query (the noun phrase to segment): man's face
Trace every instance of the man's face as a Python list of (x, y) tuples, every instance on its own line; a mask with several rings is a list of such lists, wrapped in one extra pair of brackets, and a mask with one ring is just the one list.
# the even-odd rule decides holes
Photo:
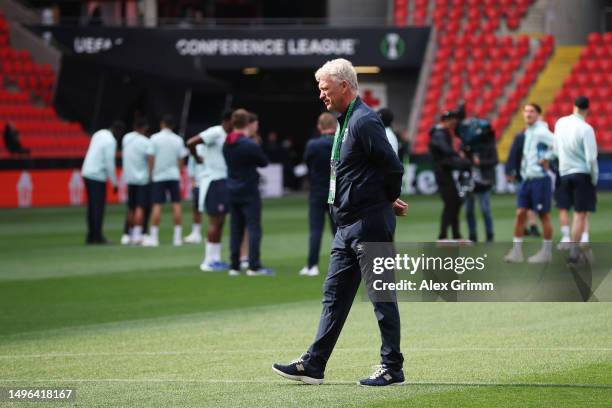
[(250, 135), (255, 135), (258, 131), (259, 127), (259, 123), (258, 121), (254, 121), (254, 122), (249, 123), (248, 127)]
[(342, 112), (343, 108), (342, 103), (345, 94), (348, 90), (348, 84), (343, 81), (339, 81), (332, 77), (328, 76), (325, 76), (319, 79), (320, 100), (326, 105), (327, 110), (331, 111)]
[(533, 125), (538, 119), (539, 115), (533, 106), (529, 105), (526, 105), (523, 110), (523, 116), (525, 123), (529, 126)]

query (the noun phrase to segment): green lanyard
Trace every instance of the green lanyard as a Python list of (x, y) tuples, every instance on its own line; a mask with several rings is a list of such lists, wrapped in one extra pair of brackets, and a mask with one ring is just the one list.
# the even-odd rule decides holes
[(333, 204), (334, 202), (336, 190), (336, 179), (337, 167), (339, 160), (341, 147), (344, 135), (347, 130), (350, 117), (352, 113), (356, 98), (350, 102), (341, 128), (337, 128), (334, 139), (332, 150), (331, 162), (330, 183), (327, 204)]

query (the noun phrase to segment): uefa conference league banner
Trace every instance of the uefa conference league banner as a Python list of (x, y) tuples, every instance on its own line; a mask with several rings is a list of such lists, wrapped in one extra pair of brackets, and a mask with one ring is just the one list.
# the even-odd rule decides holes
[(378, 66), (382, 68), (418, 68), (422, 63), (430, 32), (429, 28), (271, 28), (266, 27), (248, 28), (211, 28), (207, 29), (80, 27), (53, 27), (37, 26), (30, 28), (38, 33), (49, 32), (55, 40), (64, 46), (74, 54), (93, 59), (103, 64), (172, 76), (183, 75), (195, 75), (209, 69), (241, 69), (245, 67), (272, 68), (278, 69), (287, 68), (314, 69), (330, 59), (341, 57), (351, 60), (354, 65)]

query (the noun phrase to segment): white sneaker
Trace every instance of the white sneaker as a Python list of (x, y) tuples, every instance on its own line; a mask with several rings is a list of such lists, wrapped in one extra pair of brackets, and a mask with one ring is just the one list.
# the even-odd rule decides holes
[(228, 271), (228, 275), (231, 276), (240, 276), (240, 271), (238, 270), (231, 269)]
[(158, 239), (156, 239), (150, 236), (145, 236), (144, 238), (143, 236), (142, 244), (140, 244), (144, 247), (157, 247), (159, 246), (159, 242)]
[(514, 263), (520, 263), (524, 261), (524, 258), (521, 250), (516, 250), (513, 248), (505, 255), (504, 260), (505, 262)]
[(139, 237), (130, 237), (130, 245), (141, 245), (143, 240), (145, 237), (146, 236), (142, 235)]
[(182, 238), (178, 237), (173, 240), (173, 246), (178, 247), (178, 246), (182, 246), (183, 242)]
[(320, 272), (319, 273), (319, 269), (317, 265), (312, 266), (314, 267), (309, 268), (307, 277), (308, 276), (318, 276)]
[(300, 276), (318, 276), (320, 272), (319, 273), (319, 269), (317, 265), (312, 266), (314, 267), (309, 268), (306, 266), (301, 269), (299, 273)]
[(557, 249), (560, 250), (564, 251), (570, 249), (571, 239), (568, 237), (563, 237), (562, 239), (557, 246)]
[(528, 258), (528, 263), (532, 264), (545, 263), (550, 263), (552, 260), (552, 253), (548, 252), (543, 249), (542, 249), (532, 256)]
[(201, 234), (195, 233), (193, 232), (184, 238), (184, 242), (188, 244), (199, 244), (202, 242), (202, 238)]
[(130, 236), (127, 234), (123, 234), (121, 237), (120, 241), (121, 245), (129, 245), (131, 243)]

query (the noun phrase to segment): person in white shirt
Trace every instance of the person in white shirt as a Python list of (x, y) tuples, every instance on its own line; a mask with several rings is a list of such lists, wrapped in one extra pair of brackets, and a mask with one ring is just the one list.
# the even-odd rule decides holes
[(123, 137), (122, 142), (122, 160), (123, 170), (122, 174), (124, 182), (127, 186), (127, 216), (126, 225), (128, 229), (121, 238), (121, 243), (125, 245), (130, 244), (141, 244), (143, 237), (143, 228), (145, 215), (145, 211), (150, 205), (150, 197), (151, 193), (149, 181), (148, 162), (148, 153), (150, 142), (147, 136), (149, 126), (145, 117), (139, 117), (134, 124), (134, 130)]
[(175, 121), (173, 115), (165, 115), (160, 123), (161, 130), (151, 136), (148, 154), (149, 167), (152, 183), (152, 206), (150, 235), (142, 241), (142, 246), (159, 246), (158, 236), (162, 207), (169, 195), (172, 205), (174, 226), (173, 245), (178, 246), (182, 245), (181, 208), (180, 182), (181, 172), (184, 166), (184, 159), (188, 153), (182, 138), (173, 132)]
[(393, 114), (391, 110), (387, 108), (383, 108), (378, 111), (378, 114), (382, 121), (384, 126), (386, 135), (389, 142), (394, 152), (398, 155), (399, 146), (398, 139), (391, 127), (394, 118)]
[[(598, 153), (595, 134), (593, 129), (585, 120), (589, 110), (589, 99), (584, 96), (579, 96), (574, 102), (573, 114), (559, 119), (555, 126), (554, 151), (559, 161), (559, 171), (561, 179), (557, 199), (557, 206), (566, 213), (564, 218), (568, 218), (567, 213), (570, 209), (574, 208), (574, 216), (571, 241), (577, 244), (581, 241), (586, 228), (588, 213), (596, 211), (596, 188), (599, 172), (597, 158)], [(571, 246), (570, 261), (575, 261), (578, 255), (578, 245)], [(560, 212), (560, 217), (564, 216)], [(569, 230), (569, 222), (567, 226)]]
[(197, 156), (201, 156), (201, 151), (200, 146), (197, 146), (194, 152), (188, 156), (187, 165), (187, 174), (190, 180), (191, 185), (192, 207), (192, 232), (184, 238), (184, 242), (188, 244), (199, 244), (202, 242), (201, 227), (201, 213), (199, 209), (199, 195), (201, 180), (203, 175), (204, 167), (202, 160), (198, 161)]
[(102, 232), (103, 221), (106, 201), (106, 180), (110, 178), (113, 188), (113, 192), (117, 194), (117, 181), (115, 169), (115, 158), (117, 143), (124, 131), (125, 127), (121, 121), (115, 121), (109, 129), (102, 129), (93, 134), (82, 166), (81, 173), (85, 184), (87, 196), (87, 224), (88, 228), (86, 240), (86, 244), (104, 244), (108, 243)]
[(207, 213), (209, 218), (204, 258), (200, 266), (201, 270), (205, 272), (216, 271), (228, 269), (229, 265), (221, 261), (221, 242), (224, 223), (228, 208), (227, 175), (227, 167), (223, 153), (223, 147), (227, 134), (231, 132), (233, 128), (231, 119), (233, 110), (229, 109), (223, 112), (220, 125), (211, 127), (188, 140), (187, 145), (190, 149), (193, 158), (197, 161), (201, 161), (202, 170), (200, 176), (197, 201), (199, 211)]
[(504, 258), (505, 261), (514, 263), (523, 262), (522, 242), (528, 210), (532, 210), (538, 214), (543, 228), (543, 241), (541, 250), (527, 259), (529, 263), (547, 263), (552, 261), (552, 226), (550, 218), (550, 212), (552, 197), (552, 181), (548, 171), (548, 163), (554, 156), (553, 149), (554, 137), (547, 124), (540, 119), (541, 107), (535, 103), (526, 103), (523, 109), (523, 116), (526, 126), (520, 170), (522, 182), (518, 193), (513, 242), (513, 247)]

